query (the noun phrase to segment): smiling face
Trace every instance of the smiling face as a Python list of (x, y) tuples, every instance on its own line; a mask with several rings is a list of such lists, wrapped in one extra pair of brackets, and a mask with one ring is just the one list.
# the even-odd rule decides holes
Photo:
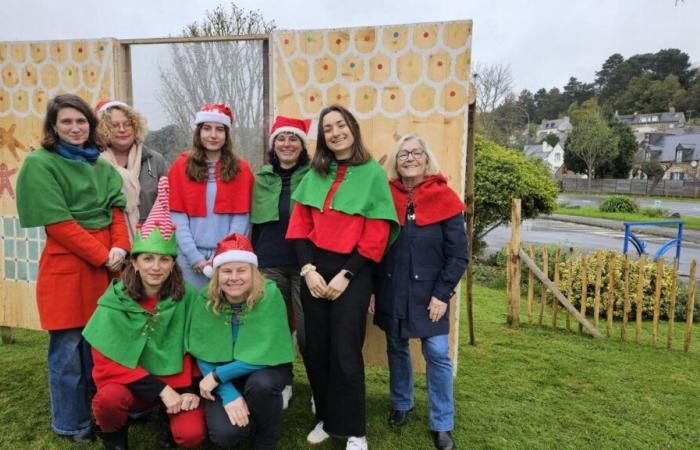
[(250, 263), (244, 262), (230, 262), (221, 265), (218, 269), (218, 286), (224, 294), (227, 300), (231, 303), (240, 303), (244, 301), (248, 293), (252, 289), (253, 283), (253, 267)]
[(108, 111), (110, 131), (110, 147), (114, 150), (124, 152), (129, 151), (135, 142), (136, 136), (133, 122), (131, 120), (124, 111), (116, 108), (113, 108)]
[(226, 141), (227, 131), (226, 126), (217, 122), (203, 122), (200, 132), (200, 139), (203, 147), (209, 152), (220, 152)]
[(397, 167), (397, 171), (403, 182), (410, 180), (413, 186), (420, 182), (425, 176), (427, 164), (427, 155), (418, 139), (411, 139), (404, 142), (401, 146), (397, 154), (396, 163)]
[(298, 161), (303, 148), (302, 140), (292, 132), (282, 132), (276, 136), (273, 142), (273, 149), (280, 163), (280, 167), (287, 169), (293, 167)]
[(323, 117), (323, 132), (327, 148), (334, 153), (336, 159), (341, 160), (349, 158), (352, 153), (352, 146), (354, 142), (354, 137), (348, 125), (339, 111), (331, 111)]
[(57, 114), (56, 122), (53, 127), (60, 139), (70, 144), (82, 147), (89, 138), (90, 128), (89, 122), (85, 115), (78, 110), (71, 107), (60, 108)]
[(170, 255), (166, 255), (151, 253), (142, 253), (137, 255), (135, 259), (131, 259), (134, 270), (138, 272), (146, 292), (158, 292), (170, 275), (175, 264), (175, 259)]

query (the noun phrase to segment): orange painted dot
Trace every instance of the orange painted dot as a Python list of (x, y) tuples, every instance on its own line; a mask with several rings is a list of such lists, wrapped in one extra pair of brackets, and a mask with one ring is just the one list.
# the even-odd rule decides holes
[(31, 76), (31, 72), (30, 71), (26, 71), (26, 74), (29, 78)]
[(315, 101), (315, 97), (314, 96), (310, 96), (309, 99), (312, 103), (313, 102)]
[(429, 33), (428, 32), (424, 32), (423, 35), (424, 39), (425, 38), (429, 37)]
[(381, 70), (383, 68), (383, 64), (379, 63), (378, 65), (377, 63), (377, 69)]
[(364, 37), (364, 41), (367, 42), (371, 41), (370, 40), (370, 36), (368, 35), (367, 35)]
[(57, 53), (60, 53), (61, 52), (61, 48), (59, 47), (57, 47)]
[(289, 39), (285, 38), (284, 40), (284, 44), (289, 44)]
[(83, 49), (82, 48), (78, 48), (78, 52), (81, 53), (83, 52)]
[(328, 70), (328, 65), (326, 64), (323, 65), (323, 70)]
[(337, 44), (335, 45), (340, 45), (342, 41), (339, 37), (338, 39), (336, 39), (335, 43)]
[(341, 99), (341, 95), (339, 93), (336, 97), (337, 100), (340, 100)]
[(394, 100), (396, 98), (395, 94), (391, 94), (390, 97), (391, 100)]
[(91, 71), (90, 74), (90, 76), (94, 76), (95, 75), (94, 71)]
[(4, 97), (0, 96), (0, 101), (3, 101), (4, 99)]
[(442, 67), (443, 66), (443, 62), (442, 61), (438, 61), (437, 64), (438, 67)]
[(456, 93), (453, 89), (451, 92), (450, 90), (450, 94), (449, 92), (450, 97), (454, 97), (456, 94)]

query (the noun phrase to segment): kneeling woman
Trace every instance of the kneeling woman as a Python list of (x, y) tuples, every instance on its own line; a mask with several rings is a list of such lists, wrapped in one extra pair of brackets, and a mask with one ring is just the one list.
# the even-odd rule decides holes
[(263, 278), (257, 267), (257, 259), (248, 240), (240, 234), (234, 233), (219, 243), (213, 263), (204, 270), (213, 276), (208, 289), (201, 294), (191, 311), (187, 350), (196, 358), (204, 377), (200, 383), (200, 394), (204, 398), (206, 421), (211, 441), (217, 445), (228, 448), (236, 446), (251, 432), (251, 421), (255, 423), (254, 449), (271, 449), (275, 447), (282, 410), (282, 389), (291, 382), (291, 363), (295, 356), (283, 298), (275, 283)]
[(200, 445), (206, 437), (204, 415), (193, 382), (193, 374), (196, 370), (191, 358), (184, 351), (185, 327), (188, 309), (197, 296), (196, 290), (184, 282), (182, 273), (176, 264), (177, 246), (174, 228), (169, 218), (166, 177), (160, 179), (158, 199), (149, 217), (135, 236), (130, 264), (124, 270), (120, 281), (113, 282), (99, 300), (97, 308), (83, 332), (85, 339), (92, 345), (94, 364), (93, 375), (97, 388), (92, 404), (95, 420), (101, 431), (100, 436), (106, 449), (128, 449), (127, 422), (129, 412), (146, 410), (160, 399), (168, 415), (170, 428), (162, 431), (159, 441), (160, 447), (173, 447), (172, 439), (180, 446), (193, 447)]

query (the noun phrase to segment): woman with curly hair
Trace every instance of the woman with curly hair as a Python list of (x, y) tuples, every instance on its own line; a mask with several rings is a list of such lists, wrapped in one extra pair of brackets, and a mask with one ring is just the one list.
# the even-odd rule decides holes
[(178, 229), (179, 264), (187, 281), (202, 289), (208, 282), (208, 278), (203, 275), (203, 269), (210, 262), (219, 241), (233, 232), (248, 235), (250, 224), (250, 209), (254, 178), (248, 163), (234, 153), (231, 132), (233, 117), (229, 106), (221, 104), (205, 104), (196, 115), (192, 151), (182, 153), (173, 164), (168, 175), (171, 187), (170, 204), (171, 214)]

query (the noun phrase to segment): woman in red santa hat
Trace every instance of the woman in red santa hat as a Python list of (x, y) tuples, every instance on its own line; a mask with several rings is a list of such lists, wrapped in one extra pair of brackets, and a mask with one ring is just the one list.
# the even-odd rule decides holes
[(171, 214), (178, 229), (179, 264), (187, 281), (200, 289), (209, 282), (202, 270), (212, 258), (218, 242), (233, 232), (248, 235), (250, 224), (250, 208), (254, 177), (247, 162), (234, 153), (231, 132), (233, 118), (230, 106), (222, 104), (205, 104), (196, 115), (192, 151), (183, 152), (173, 164), (168, 175), (171, 187), (170, 204)]

